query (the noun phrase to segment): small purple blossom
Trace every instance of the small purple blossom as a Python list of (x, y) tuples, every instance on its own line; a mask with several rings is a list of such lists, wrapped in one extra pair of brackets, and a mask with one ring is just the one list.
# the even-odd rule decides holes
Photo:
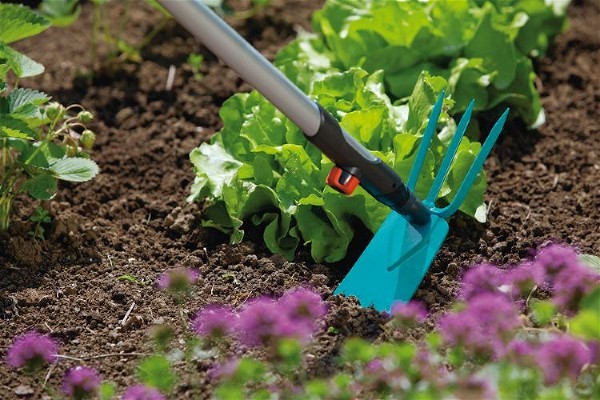
[(57, 361), (58, 346), (57, 342), (48, 336), (32, 331), (19, 336), (15, 340), (8, 350), (7, 355), (7, 363), (14, 368), (20, 368), (25, 366), (31, 369), (34, 369), (46, 363), (53, 363)]
[(580, 301), (596, 287), (598, 286), (600, 276), (591, 269), (581, 264), (574, 264), (559, 272), (556, 276), (554, 283), (554, 294), (552, 300), (561, 310), (574, 311), (578, 309)]
[(465, 300), (468, 300), (481, 294), (488, 293), (499, 293), (499, 288), (502, 284), (502, 274), (505, 272), (492, 264), (479, 264), (465, 272), (462, 279), (462, 285), (460, 293), (460, 297)]
[(512, 269), (505, 272), (501, 277), (501, 288), (509, 292), (514, 300), (525, 298), (528, 296), (536, 285), (542, 285), (545, 277), (542, 269), (538, 268), (537, 264), (529, 262), (525, 262)]
[(240, 360), (237, 358), (230, 358), (229, 360), (222, 364), (212, 367), (208, 372), (208, 377), (212, 380), (216, 380), (233, 376), (237, 370), (240, 364)]
[(313, 321), (324, 316), (327, 312), (327, 308), (320, 295), (315, 291), (305, 288), (296, 288), (287, 292), (280, 298), (278, 302), (280, 306), (292, 319), (299, 320), (307, 319), (308, 320)]
[(600, 341), (597, 340), (587, 341), (587, 345), (589, 349), (590, 353), (590, 364), (599, 365), (600, 365)]
[(394, 316), (394, 320), (398, 322), (402, 325), (409, 326), (413, 326), (418, 324), (425, 320), (427, 316), (427, 310), (424, 304), (420, 302), (416, 301), (411, 301), (406, 303), (400, 302), (395, 303), (392, 307), (391, 312), (392, 316)]
[(384, 371), (385, 369), (383, 361), (379, 358), (374, 358), (366, 364), (365, 369), (365, 373), (372, 374), (377, 373), (381, 371)]
[(228, 307), (216, 305), (209, 305), (198, 312), (192, 323), (193, 329), (197, 334), (203, 337), (214, 338), (221, 338), (233, 332), (237, 318), (233, 311)]
[(533, 367), (535, 363), (534, 357), (536, 353), (536, 347), (529, 342), (524, 340), (514, 339), (507, 345), (505, 357), (514, 363), (520, 365), (529, 367)]
[(547, 282), (552, 283), (558, 273), (575, 265), (579, 264), (577, 254), (573, 248), (559, 244), (551, 244), (539, 250), (538, 254), (535, 258), (535, 262), (545, 270)]
[(439, 324), (441, 334), (446, 343), (450, 345), (459, 345), (479, 356), (498, 358), (504, 355), (506, 344), (512, 335), (512, 331), (520, 325), (516, 307), (505, 295), (486, 293), (473, 297), (462, 311), (449, 313), (440, 319)]
[(152, 388), (140, 384), (129, 387), (123, 394), (121, 398), (123, 400), (166, 400), (166, 397), (162, 394), (156, 389)]
[(175, 292), (185, 292), (189, 290), (191, 285), (197, 281), (199, 277), (199, 272), (196, 270), (188, 268), (178, 268), (166, 272), (160, 275), (157, 283), (160, 290), (169, 290)]
[(240, 313), (238, 322), (236, 327), (238, 332), (239, 338), (242, 344), (249, 346), (257, 346), (261, 344), (266, 345), (270, 344), (280, 336), (288, 336), (289, 332), (293, 330), (292, 323), (279, 309), (276, 301), (268, 297), (261, 297), (254, 300), (247, 302)]
[(574, 249), (560, 244), (553, 244), (542, 248), (535, 259), (538, 269), (541, 270), (544, 276), (542, 287), (553, 292), (553, 301), (558, 307), (562, 311), (572, 312), (577, 310), (579, 303), (587, 294), (597, 286), (600, 281), (600, 275), (584, 265), (581, 264)]
[(544, 374), (545, 382), (551, 385), (556, 383), (563, 378), (569, 378), (575, 381), (578, 377), (583, 366), (591, 361), (590, 349), (581, 341), (566, 335), (562, 335), (541, 344), (536, 353), (535, 357), (538, 365)]
[(248, 346), (269, 345), (276, 343), (281, 338), (292, 338), (302, 341), (307, 341), (316, 329), (315, 317), (323, 315), (326, 311), (313, 295), (303, 290), (298, 290), (288, 294), (278, 301), (268, 297), (263, 297), (247, 302), (241, 311), (236, 326), (236, 330), (241, 343)]
[(79, 367), (72, 368), (68, 370), (63, 379), (62, 390), (64, 394), (75, 399), (84, 399), (93, 397), (96, 393), (101, 382), (101, 377), (95, 369), (83, 366), (77, 366)]
[(287, 292), (278, 300), (278, 308), (293, 322), (304, 326), (307, 334), (312, 334), (316, 330), (318, 320), (327, 314), (327, 308), (320, 295), (312, 290), (305, 288), (297, 288)]

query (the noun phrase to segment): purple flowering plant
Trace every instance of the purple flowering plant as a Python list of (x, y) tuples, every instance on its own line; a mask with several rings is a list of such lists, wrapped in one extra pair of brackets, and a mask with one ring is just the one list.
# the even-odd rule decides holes
[(189, 268), (176, 268), (165, 272), (160, 275), (157, 280), (157, 286), (159, 289), (167, 291), (172, 294), (176, 302), (180, 303), (184, 301), (185, 297), (191, 293), (192, 287), (198, 280), (200, 276), (199, 272), (197, 270)]
[(95, 398), (101, 383), (102, 379), (96, 370), (92, 368), (84, 366), (78, 366), (68, 370), (63, 379), (62, 388), (62, 392), (67, 396), (76, 400), (91, 398)]
[(422, 303), (418, 301), (410, 301), (405, 303), (401, 302), (398, 302), (393, 305), (391, 309), (391, 314), (393, 317), (392, 321), (397, 325), (405, 327), (412, 327), (418, 325), (426, 319), (428, 314), (426, 306)]
[(192, 322), (193, 329), (199, 336), (207, 338), (222, 337), (228, 335), (236, 337), (240, 344), (248, 347), (267, 346), (276, 345), (282, 339), (296, 339), (302, 342), (307, 342), (320, 326), (321, 320), (327, 312), (325, 304), (318, 293), (306, 288), (297, 288), (287, 292), (279, 299), (263, 296), (246, 302), (237, 313), (231, 309), (223, 306), (213, 305), (206, 306), (198, 312)]
[(47, 364), (55, 363), (57, 361), (58, 343), (53, 339), (47, 335), (43, 335), (35, 331), (31, 331), (16, 337), (7, 352), (7, 364), (13, 368), (25, 368), (30, 371), (35, 370)]
[[(384, 331), (389, 324), (397, 331), (407, 331), (406, 335), (388, 335), (388, 341), (373, 343), (364, 339), (350, 338), (342, 344), (339, 361), (344, 371), (330, 377), (310, 379), (305, 375), (305, 368), (311, 361), (311, 338), (324, 327), (327, 308), (319, 293), (305, 287), (291, 289), (278, 298), (263, 296), (248, 301), (236, 309), (224, 305), (208, 304), (200, 308), (191, 318), (188, 328), (192, 336), (183, 341), (171, 340), (180, 334), (166, 325), (156, 326), (152, 333), (163, 354), (140, 359), (136, 377), (142, 384), (126, 388), (121, 398), (127, 400), (166, 399), (165, 394), (174, 395), (176, 382), (184, 379), (176, 376), (171, 360), (195, 363), (188, 346), (199, 346), (206, 357), (218, 357), (206, 373), (209, 379), (216, 382), (214, 393), (216, 398), (278, 397), (283, 398), (463, 398), (550, 398), (560, 400), (575, 398), (591, 398), (600, 393), (600, 282), (597, 272), (581, 263), (574, 249), (559, 245), (551, 245), (541, 249), (533, 259), (511, 266), (478, 265), (468, 269), (463, 276), (458, 301), (444, 312), (437, 311), (430, 316), (423, 303), (416, 301), (393, 304), (388, 323), (378, 327)], [(56, 362), (58, 345), (51, 337), (30, 331), (16, 338), (7, 351), (6, 363), (15, 369)], [(104, 391), (100, 376), (93, 368), (81, 366), (69, 369), (62, 381), (62, 394), (69, 398), (114, 398), (115, 391)], [(198, 278), (196, 270), (178, 269), (163, 274), (158, 283), (160, 288), (172, 293), (187, 293)], [(422, 335), (431, 325), (421, 325), (425, 320), (436, 325), (436, 330)], [(186, 343), (184, 352), (176, 348), (177, 343)], [(258, 356), (260, 360), (247, 356), (248, 352)], [(328, 338), (336, 338), (333, 330)]]
[(166, 398), (161, 392), (154, 388), (153, 388), (140, 384), (129, 387), (125, 390), (120, 400), (166, 400)]
[(194, 318), (192, 322), (192, 328), (195, 333), (202, 337), (210, 339), (220, 339), (232, 334), (235, 328), (237, 316), (231, 308), (219, 305), (208, 305), (199, 311)]

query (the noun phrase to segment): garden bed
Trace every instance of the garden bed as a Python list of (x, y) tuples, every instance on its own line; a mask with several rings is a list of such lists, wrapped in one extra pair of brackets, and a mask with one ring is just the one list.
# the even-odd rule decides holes
[[(0, 347), (2, 356), (15, 335), (34, 329), (59, 339), (62, 354), (81, 359), (121, 386), (133, 383), (132, 372), (140, 356), (151, 351), (146, 332), (152, 324), (181, 322), (206, 303), (224, 303), (235, 306), (262, 294), (279, 295), (291, 287), (309, 283), (328, 301), (327, 333), (319, 335), (309, 349), (309, 374), (326, 375), (336, 370), (335, 358), (345, 337), (359, 336), (374, 340), (383, 340), (383, 315), (371, 309), (360, 308), (355, 300), (330, 295), (366, 242), (366, 235), (353, 243), (356, 254), (335, 265), (314, 264), (305, 250), (292, 262), (269, 254), (258, 231), (249, 231), (241, 245), (230, 245), (226, 236), (197, 224), (203, 206), (185, 202), (194, 176), (187, 154), (221, 128), (218, 107), (237, 90), (250, 90), (234, 73), (206, 52), (194, 39), (173, 22), (143, 52), (143, 63), (97, 73), (91, 81), (83, 74), (90, 65), (89, 47), (91, 8), (85, 6), (81, 18), (69, 29), (53, 29), (19, 46), (47, 68), (41, 79), (26, 81), (27, 86), (43, 89), (65, 104), (80, 103), (96, 115), (95, 129), (98, 138), (93, 157), (101, 167), (101, 174), (91, 182), (77, 185), (64, 184), (51, 206), (53, 221), (45, 242), (34, 241), (27, 234), (32, 202), (22, 200), (14, 205), (17, 215), (9, 233), (0, 237)], [(536, 131), (528, 131), (517, 120), (508, 124), (485, 166), (488, 177), (488, 223), (482, 225), (468, 217), (456, 216), (451, 222), (450, 234), (415, 297), (425, 302), (434, 316), (454, 299), (459, 276), (465, 268), (477, 262), (516, 263), (540, 245), (552, 241), (572, 244), (583, 252), (600, 255), (600, 131), (600, 77), (596, 71), (600, 60), (600, 37), (596, 28), (600, 6), (594, 1), (583, 1), (570, 5), (571, 29), (558, 37), (548, 56), (537, 63), (539, 81), (547, 122)], [(275, 1), (251, 19), (229, 21), (268, 58), (295, 36), (298, 28), (310, 29), (309, 17), (322, 1)], [(197, 268), (202, 276), (193, 300), (180, 307), (154, 287), (158, 273), (177, 266)], [(23, 385), (31, 389), (30, 398), (38, 398), (43, 382), (9, 369), (0, 362), (0, 398), (16, 398), (15, 388)], [(133, 11), (127, 34), (139, 38), (157, 22), (153, 12), (143, 7)], [(202, 81), (194, 80), (185, 59), (192, 50), (206, 54)], [(56, 383), (66, 369), (78, 363), (65, 359), (49, 372), (48, 381)], [(212, 361), (200, 362), (195, 380), (210, 388), (207, 372)], [(175, 398), (202, 398), (183, 385), (177, 387)], [(172, 88), (166, 88), (170, 65), (177, 68)], [(137, 281), (119, 279), (127, 275)]]

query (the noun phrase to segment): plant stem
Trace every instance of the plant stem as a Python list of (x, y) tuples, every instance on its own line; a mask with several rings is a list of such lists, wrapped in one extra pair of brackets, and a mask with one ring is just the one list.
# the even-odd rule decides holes
[(160, 21), (160, 22), (148, 35), (144, 37), (143, 41), (137, 46), (137, 50), (140, 51), (147, 45), (148, 45), (153, 38), (164, 28), (169, 18), (165, 17)]
[(4, 192), (0, 198), (0, 230), (4, 231), (8, 229), (10, 220), (10, 215), (12, 203), (13, 198), (9, 190)]

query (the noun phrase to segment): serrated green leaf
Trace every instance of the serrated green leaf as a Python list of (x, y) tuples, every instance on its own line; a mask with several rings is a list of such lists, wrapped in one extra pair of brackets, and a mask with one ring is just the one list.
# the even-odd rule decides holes
[(34, 139), (36, 135), (34, 131), (24, 122), (16, 118), (14, 118), (8, 115), (0, 115), (0, 137), (8, 137), (24, 139)]
[(52, 163), (49, 168), (58, 179), (74, 182), (83, 182), (91, 179), (98, 174), (99, 169), (96, 163), (90, 159), (75, 157), (65, 158)]
[(36, 168), (49, 169), (51, 164), (63, 158), (66, 154), (66, 150), (63, 146), (50, 142), (35, 143), (35, 142), (27, 147), (22, 149), (18, 159), (20, 163)]
[(23, 187), (33, 198), (41, 200), (49, 200), (53, 198), (56, 193), (57, 189), (57, 179), (53, 175), (48, 172), (43, 172), (33, 176), (24, 183)]
[(8, 4), (0, 4), (0, 42), (5, 43), (11, 43), (15, 41), (36, 35), (48, 28), (50, 24), (48, 20), (27, 7), (22, 5)]
[(39, 106), (47, 102), (51, 98), (44, 93), (36, 90), (25, 88), (16, 88), (10, 92), (7, 98), (7, 102), (8, 108), (7, 112), (15, 116), (22, 118), (30, 117), (35, 114)]
[(44, 66), (40, 64), (23, 54), (9, 47), (2, 43), (0, 43), (0, 62), (3, 58), (6, 61), (4, 61), (17, 76), (21, 78), (24, 77), (32, 77), (41, 74), (44, 70)]

